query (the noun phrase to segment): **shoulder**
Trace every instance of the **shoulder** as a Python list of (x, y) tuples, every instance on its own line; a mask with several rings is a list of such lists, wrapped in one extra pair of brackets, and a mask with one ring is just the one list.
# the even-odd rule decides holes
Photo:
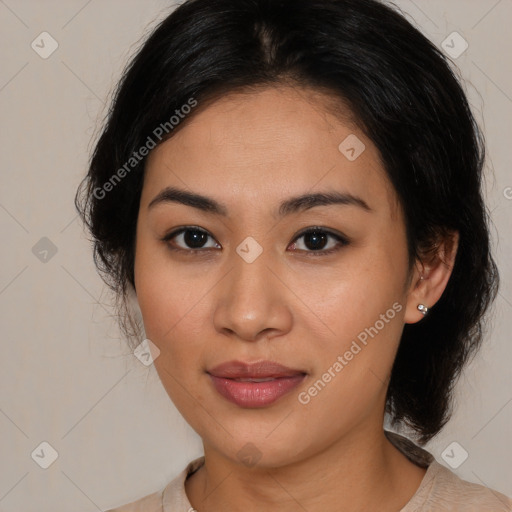
[(512, 512), (512, 499), (497, 491), (480, 484), (470, 482), (462, 479), (450, 470), (436, 461), (433, 461), (429, 468), (430, 478), (425, 487), (427, 491), (425, 498), (425, 511), (430, 507), (434, 510), (476, 511)]
[(446, 467), (433, 459), (429, 466), (420, 486), (412, 498), (400, 512), (512, 512), (512, 499), (499, 492), (485, 486), (467, 481), (462, 479)]
[(420, 467), (428, 469), (418, 489), (410, 501), (400, 512), (428, 512), (432, 511), (441, 512), (512, 512), (512, 499), (499, 492), (485, 486), (464, 480), (436, 460), (432, 454), (409, 439), (395, 432), (385, 431), (386, 435), (392, 444), (404, 454), (407, 458)]
[(185, 482), (186, 478), (204, 464), (204, 455), (188, 463), (185, 469), (179, 473), (176, 477), (167, 484), (165, 488), (137, 500), (115, 508), (104, 512), (170, 512), (176, 510), (193, 510), (187, 497), (185, 490)]

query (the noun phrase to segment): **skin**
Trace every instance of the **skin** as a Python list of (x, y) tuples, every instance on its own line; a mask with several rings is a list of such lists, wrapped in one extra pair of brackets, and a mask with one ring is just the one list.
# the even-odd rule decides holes
[[(166, 391), (182, 415), (203, 440), (206, 464), (186, 481), (186, 492), (193, 507), (200, 512), (243, 511), (398, 511), (412, 498), (426, 471), (408, 461), (384, 436), (382, 424), (389, 376), (404, 324), (422, 321), (417, 304), (435, 305), (448, 282), (457, 246), (441, 243), (438, 250), (445, 264), (435, 258), (424, 264), (418, 261), (409, 272), (403, 213), (373, 143), (350, 121), (350, 112), (336, 118), (327, 107), (329, 98), (318, 92), (282, 85), (244, 94), (228, 94), (199, 112), (171, 138), (153, 150), (148, 158), (137, 227), (135, 267), (136, 290), (147, 336), (162, 351), (154, 363)], [(242, 408), (228, 401), (216, 392), (205, 370), (232, 359), (247, 361), (271, 360), (308, 373), (304, 383), (266, 408)], [(299, 392), (307, 391), (349, 347), (358, 334), (374, 324), (396, 302), (403, 307), (325, 387), (305, 405), (298, 401)], [(291, 196), (328, 191), (348, 192), (364, 200), (372, 211), (353, 205), (323, 205), (278, 218), (275, 214), (280, 203)], [(225, 205), (228, 215), (223, 217), (175, 202), (161, 202), (149, 208), (150, 202), (169, 185), (204, 195)], [(338, 251), (321, 256), (307, 245), (308, 237), (296, 237), (300, 230), (316, 225), (349, 238), (346, 246), (329, 237), (320, 249), (339, 247)], [(199, 254), (189, 254), (183, 236), (162, 242), (164, 235), (184, 225), (203, 229), (210, 234)], [(337, 147), (349, 134), (355, 134), (367, 147), (355, 161), (349, 161)], [(241, 258), (235, 248), (250, 235), (264, 250), (251, 264)], [(254, 466), (245, 465), (236, 454), (250, 442), (261, 457)]]

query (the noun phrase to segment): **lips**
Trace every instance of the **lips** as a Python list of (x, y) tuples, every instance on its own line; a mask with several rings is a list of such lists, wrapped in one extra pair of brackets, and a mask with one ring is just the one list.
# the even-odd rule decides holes
[(292, 377), (306, 374), (304, 370), (293, 369), (271, 361), (263, 361), (251, 363), (246, 363), (239, 361), (230, 361), (221, 364), (208, 371), (209, 374), (218, 377), (240, 380), (250, 380), (257, 381), (258, 379), (267, 380), (285, 377)]
[(231, 361), (219, 365), (207, 372), (216, 391), (227, 400), (241, 407), (250, 408), (266, 407), (288, 393), (305, 379), (307, 373), (301, 370), (289, 368), (271, 361), (264, 361), (253, 363), (245, 363), (238, 361)]

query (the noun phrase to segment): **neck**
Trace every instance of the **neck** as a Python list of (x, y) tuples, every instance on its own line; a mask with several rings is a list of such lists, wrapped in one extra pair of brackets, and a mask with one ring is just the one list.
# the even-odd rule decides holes
[(312, 512), (352, 512), (375, 509), (381, 512), (395, 512), (405, 506), (417, 490), (426, 471), (408, 460), (402, 453), (389, 442), (382, 429), (359, 428), (328, 446), (325, 450), (310, 457), (275, 467), (267, 468), (256, 466), (248, 467), (241, 463), (227, 458), (211, 447), (205, 445), (205, 464), (185, 482), (185, 489), (192, 506), (199, 511), (217, 512), (235, 510), (250, 512), (265, 510), (269, 512), (295, 512), (302, 509)]

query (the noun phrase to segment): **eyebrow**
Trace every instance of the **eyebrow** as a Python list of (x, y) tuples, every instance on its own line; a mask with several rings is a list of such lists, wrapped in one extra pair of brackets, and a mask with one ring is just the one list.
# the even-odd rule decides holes
[[(359, 207), (364, 210), (370, 212), (374, 210), (361, 198), (349, 193), (345, 193), (334, 191), (309, 194), (305, 194), (287, 199), (280, 204), (278, 211), (278, 217), (283, 217), (295, 213), (301, 212), (317, 206), (338, 205), (350, 205)], [(228, 215), (228, 210), (226, 206), (212, 198), (202, 195), (173, 187), (166, 187), (154, 197), (148, 205), (148, 209), (152, 208), (159, 204), (172, 203), (177, 203), (192, 207), (207, 213), (227, 217)]]

